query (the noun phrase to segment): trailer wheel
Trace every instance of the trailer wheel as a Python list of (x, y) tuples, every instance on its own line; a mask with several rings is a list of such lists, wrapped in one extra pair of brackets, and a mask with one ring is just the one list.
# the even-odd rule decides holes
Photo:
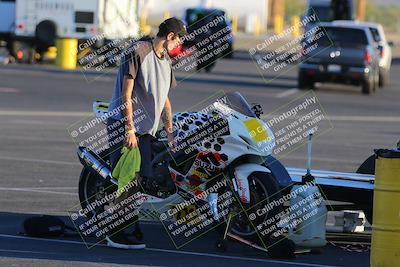
[(36, 38), (39, 43), (43, 45), (48, 46), (52, 45), (56, 42), (55, 41), (57, 33), (56, 30), (56, 24), (53, 22), (49, 20), (44, 20), (37, 25), (35, 33)]
[(373, 175), (375, 174), (375, 155), (372, 155), (364, 161), (357, 170), (356, 173), (362, 174), (366, 174)]
[[(363, 162), (360, 166), (356, 172), (356, 173), (374, 175), (375, 173), (375, 155), (372, 155)], [(368, 204), (363, 205), (363, 210), (368, 221), (372, 224), (373, 220), (373, 192), (372, 194), (372, 198)]]

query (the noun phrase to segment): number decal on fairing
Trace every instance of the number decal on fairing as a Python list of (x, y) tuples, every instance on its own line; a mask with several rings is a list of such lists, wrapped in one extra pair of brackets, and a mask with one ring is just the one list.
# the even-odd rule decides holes
[(170, 205), (170, 209), (177, 209), (177, 211), (174, 215), (175, 220), (178, 222), (183, 224), (184, 223), (190, 225), (195, 225), (201, 223), (196, 220), (193, 223), (194, 218), (198, 215), (197, 209), (195, 205), (188, 205), (184, 207), (179, 207), (179, 205)]

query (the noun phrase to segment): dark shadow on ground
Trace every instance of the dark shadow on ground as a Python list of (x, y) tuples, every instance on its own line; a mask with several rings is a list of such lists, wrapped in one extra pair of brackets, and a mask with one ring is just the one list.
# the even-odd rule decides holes
[[(369, 253), (352, 253), (329, 245), (323, 249), (321, 255), (315, 255), (307, 254), (299, 256), (295, 259), (282, 262), (278, 260), (270, 261), (264, 253), (252, 249), (242, 244), (229, 242), (228, 251), (222, 254), (215, 251), (215, 232), (211, 231), (183, 247), (179, 253), (173, 253), (177, 250), (161, 224), (151, 223), (141, 223), (148, 249), (137, 251), (120, 250), (107, 247), (103, 243), (90, 249), (86, 248), (79, 236), (45, 239), (24, 237), (20, 232), (23, 220), (31, 216), (31, 214), (9, 213), (2, 212), (0, 216), (0, 257), (23, 259), (41, 259), (84, 262), (88, 263), (125, 264), (167, 266), (203, 266), (207, 265), (223, 267), (252, 265), (250, 266), (263, 266), (267, 265), (272, 267), (297, 266), (296, 263), (301, 263), (303, 267), (307, 264), (326, 264), (330, 265), (355, 267), (368, 266), (369, 262)], [(64, 221), (69, 223), (69, 218), (60, 216)], [(52, 266), (45, 262), (39, 266)], [(206, 253), (196, 255), (195, 253)]]

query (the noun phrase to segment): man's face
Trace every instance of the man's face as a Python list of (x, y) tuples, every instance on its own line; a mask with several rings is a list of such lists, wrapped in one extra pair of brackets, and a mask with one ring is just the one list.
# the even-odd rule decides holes
[(181, 45), (182, 41), (179, 35), (172, 32), (171, 32), (167, 35), (166, 40), (166, 48), (168, 53), (169, 53), (174, 49), (180, 45)]

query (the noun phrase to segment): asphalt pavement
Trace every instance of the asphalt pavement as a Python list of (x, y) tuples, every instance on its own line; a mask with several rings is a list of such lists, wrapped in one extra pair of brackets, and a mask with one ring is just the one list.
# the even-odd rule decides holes
[[(76, 148), (66, 129), (72, 124), (90, 115), (93, 100), (110, 100), (114, 83), (114, 69), (100, 76), (94, 73), (71, 72), (61, 71), (48, 66), (9, 65), (0, 67), (0, 178), (0, 266), (117, 266), (123, 264), (142, 266), (351, 266), (369, 266), (369, 253), (348, 252), (329, 245), (318, 255), (302, 255), (293, 260), (273, 260), (259, 252), (236, 243), (231, 243), (228, 252), (222, 254), (216, 252), (212, 235), (202, 237), (179, 250), (175, 248), (158, 222), (145, 222), (144, 229), (148, 248), (143, 251), (120, 251), (100, 245), (88, 250), (79, 237), (46, 240), (26, 237), (20, 234), (23, 219), (34, 214), (48, 214), (66, 216), (68, 210), (78, 204), (77, 185), (81, 167), (76, 156)], [(313, 168), (329, 170), (354, 172), (366, 157), (372, 154), (374, 148), (393, 147), (400, 138), (400, 118), (399, 114), (400, 92), (400, 59), (394, 59), (392, 68), (390, 85), (369, 96), (362, 95), (359, 87), (328, 85), (318, 85), (314, 93), (332, 123), (331, 128), (315, 140), (313, 156)], [(170, 96), (174, 111), (192, 110), (202, 101), (219, 92), (239, 91), (250, 103), (257, 102), (263, 106), (264, 113), (268, 114), (280, 109), (306, 93), (297, 89), (297, 68), (293, 66), (283, 73), (271, 71), (260, 73), (255, 64), (246, 54), (239, 54), (233, 60), (220, 60), (212, 73), (177, 73), (178, 87), (171, 92)], [(304, 167), (306, 162), (304, 146), (280, 157), (285, 166)]]

